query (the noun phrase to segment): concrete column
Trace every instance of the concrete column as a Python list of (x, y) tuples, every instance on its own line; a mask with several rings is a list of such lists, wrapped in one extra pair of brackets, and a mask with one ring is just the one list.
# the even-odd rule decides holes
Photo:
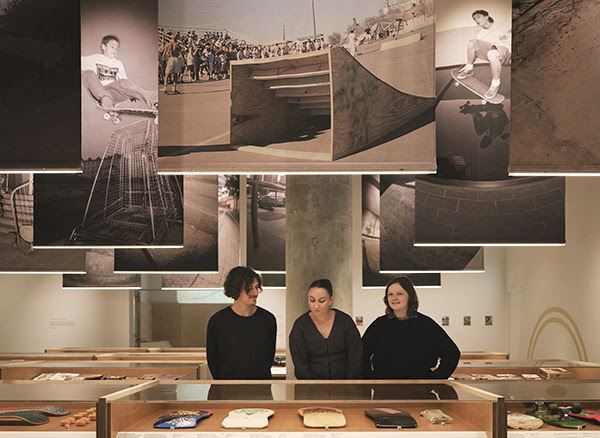
[[(316, 279), (327, 278), (332, 282), (334, 297), (334, 307), (352, 315), (353, 292), (352, 287), (352, 180), (350, 175), (288, 175), (286, 182), (286, 327), (288, 336), (297, 317), (308, 310), (307, 297), (308, 286)], [(293, 364), (290, 354), (287, 360), (287, 379), (294, 379)]]

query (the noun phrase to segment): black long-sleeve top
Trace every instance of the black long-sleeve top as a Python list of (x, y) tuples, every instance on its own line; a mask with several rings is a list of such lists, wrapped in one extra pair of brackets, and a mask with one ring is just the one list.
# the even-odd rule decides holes
[[(384, 315), (376, 319), (367, 329), (362, 338), (363, 348), (363, 377), (379, 379), (446, 379), (452, 375), (459, 361), (460, 351), (456, 345), (443, 329), (434, 320), (427, 316), (417, 312), (416, 316), (405, 319), (399, 319), (392, 315)], [(440, 358), (439, 367), (431, 372)]]
[(209, 368), (214, 379), (270, 379), (276, 344), (276, 320), (273, 314), (259, 306), (253, 315), (246, 317), (238, 315), (229, 306), (211, 316), (208, 323), (206, 351)]
[(362, 346), (359, 333), (352, 318), (344, 312), (334, 309), (335, 313), (332, 329), (327, 339), (322, 336), (307, 312), (300, 316), (295, 322), (289, 337), (289, 348), (295, 368), (295, 375), (297, 379), (359, 379), (361, 374)]

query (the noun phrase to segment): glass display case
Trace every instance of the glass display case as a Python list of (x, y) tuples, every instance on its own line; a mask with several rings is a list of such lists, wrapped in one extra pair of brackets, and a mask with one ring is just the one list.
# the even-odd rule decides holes
[[(456, 382), (446, 381), (362, 381), (251, 381), (193, 381), (180, 383), (159, 381), (124, 392), (103, 397), (100, 402), (107, 415), (107, 438), (151, 438), (160, 432), (160, 438), (192, 437), (197, 438), (229, 437), (242, 429), (225, 429), (221, 424), (232, 410), (247, 408), (262, 408), (274, 411), (265, 429), (252, 430), (252, 437), (286, 438), (295, 437), (380, 437), (389, 430), (376, 427), (373, 421), (364, 414), (367, 409), (386, 408), (407, 411), (416, 421), (417, 427), (410, 432), (423, 437), (445, 437), (451, 432), (460, 437), (492, 438), (506, 435), (496, 419), (505, 417), (504, 400), (485, 391)], [(343, 428), (307, 428), (297, 410), (307, 407), (325, 407), (341, 409), (347, 422)], [(193, 429), (157, 429), (152, 426), (161, 417), (178, 410), (193, 410), (206, 409), (212, 411), (212, 416), (201, 420)], [(453, 419), (449, 424), (434, 424), (421, 415), (422, 411), (438, 409)]]
[[(562, 407), (566, 414), (572, 410), (566, 407), (580, 404), (582, 410), (593, 410), (598, 411), (600, 407), (600, 380), (551, 379), (538, 381), (475, 381), (467, 383), (471, 387), (494, 393), (504, 398), (506, 406), (507, 413), (523, 413), (535, 411), (539, 408), (542, 412), (551, 410), (550, 403)], [(547, 438), (560, 437), (593, 437), (600, 438), (600, 424), (596, 421), (590, 419), (582, 421), (585, 426), (581, 429), (577, 429), (577, 424), (568, 426), (564, 424), (555, 425), (544, 422), (541, 428), (533, 430), (508, 429), (508, 436), (513, 438), (522, 437), (541, 437)], [(565, 417), (559, 410), (558, 417), (553, 417), (549, 420), (569, 421), (575, 418)]]
[[(56, 407), (70, 412), (66, 415), (56, 416), (43, 414), (49, 420), (42, 424), (32, 424), (12, 418), (6, 419), (0, 418), (0, 438), (58, 438), (63, 436), (73, 438), (95, 438), (98, 430), (107, 430), (103, 422), (107, 416), (99, 412), (98, 400), (105, 395), (116, 393), (135, 385), (131, 383), (121, 382), (38, 382), (28, 381), (22, 382), (2, 380), (0, 384), (0, 413), (8, 408), (30, 409), (44, 407)], [(66, 418), (82, 413), (89, 413), (95, 409), (97, 419), (86, 424), (76, 425), (72, 422), (68, 428), (60, 423)]]

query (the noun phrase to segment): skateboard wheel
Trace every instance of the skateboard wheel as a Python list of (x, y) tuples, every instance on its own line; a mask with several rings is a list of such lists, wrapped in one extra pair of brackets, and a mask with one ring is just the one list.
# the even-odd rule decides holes
[(111, 116), (109, 113), (105, 113), (103, 116), (104, 119), (106, 120), (110, 120)]
[(119, 124), (121, 120), (119, 119), (121, 118), (115, 117), (113, 120), (114, 124)]
[(454, 84), (457, 88), (460, 84), (460, 83), (455, 81)]
[(482, 105), (484, 105), (488, 102), (485, 100), (483, 100), (481, 101)]
[(571, 412), (575, 414), (577, 414), (581, 413), (582, 409), (582, 407), (580, 403), (576, 402), (575, 401), (572, 405)]
[(559, 413), (558, 405), (554, 403), (550, 403), (548, 406), (548, 413), (554, 415)]

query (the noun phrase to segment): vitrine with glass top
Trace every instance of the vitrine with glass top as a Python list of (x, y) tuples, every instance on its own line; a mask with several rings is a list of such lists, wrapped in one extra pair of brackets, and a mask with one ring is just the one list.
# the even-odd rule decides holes
[[(232, 410), (243, 408), (265, 408), (275, 411), (266, 428), (252, 431), (253, 437), (276, 438), (307, 437), (381, 437), (390, 430), (376, 428), (374, 422), (364, 414), (367, 409), (379, 407), (405, 410), (417, 421), (417, 427), (410, 432), (423, 437), (445, 437), (450, 431), (461, 437), (491, 438), (501, 436), (502, 425), (497, 420), (505, 416), (503, 399), (480, 389), (449, 381), (364, 381), (251, 381), (193, 381), (178, 383), (162, 381), (101, 398), (107, 415), (107, 438), (150, 438), (160, 431), (161, 437), (178, 438), (185, 437), (202, 438), (229, 437), (234, 430), (222, 428), (222, 422)], [(346, 426), (328, 430), (307, 428), (298, 412), (301, 407), (338, 407), (346, 417)], [(157, 430), (152, 425), (161, 416), (182, 409), (207, 409), (213, 412), (212, 416), (202, 420), (192, 429)], [(454, 420), (448, 424), (433, 424), (420, 415), (426, 409), (440, 409)]]

